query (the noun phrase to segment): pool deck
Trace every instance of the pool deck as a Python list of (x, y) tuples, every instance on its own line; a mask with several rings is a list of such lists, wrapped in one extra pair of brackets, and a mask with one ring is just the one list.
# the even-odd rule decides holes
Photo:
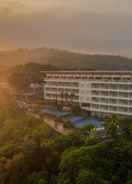
[(78, 129), (83, 127), (87, 125), (93, 125), (96, 129), (97, 130), (102, 129), (103, 127), (103, 122), (102, 122), (96, 118), (90, 117), (87, 118), (82, 116), (76, 116), (69, 112), (60, 111), (52, 108), (44, 108), (43, 110), (42, 108), (42, 113), (46, 114), (47, 115), (52, 116), (52, 118), (57, 118), (58, 120), (59, 121), (63, 123), (63, 122), (68, 123), (74, 128)]

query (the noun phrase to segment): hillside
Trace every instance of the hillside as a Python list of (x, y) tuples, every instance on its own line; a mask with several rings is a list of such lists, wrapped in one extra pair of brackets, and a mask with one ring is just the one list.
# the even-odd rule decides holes
[(101, 55), (91, 55), (76, 53), (71, 52), (62, 50), (55, 49), (39, 48), (37, 49), (21, 49), (10, 51), (1, 51), (0, 54), (0, 64), (8, 65), (12, 66), (15, 65), (26, 64), (31, 62), (33, 63), (50, 64), (60, 68), (61, 69), (79, 69), (106, 70), (132, 70), (132, 59), (127, 58), (119, 56)]
[(10, 96), (7, 96), (5, 105), (0, 103), (0, 177), (0, 184), (132, 184), (132, 127), (131, 120), (124, 120), (114, 116), (108, 120), (108, 123), (106, 127), (106, 134), (105, 138), (101, 138), (95, 130), (94, 127), (86, 126), (73, 132), (68, 135), (60, 135), (48, 126), (46, 122), (43, 121), (43, 117), (36, 118), (26, 113), (26, 109), (20, 109), (18, 105), (14, 102)]

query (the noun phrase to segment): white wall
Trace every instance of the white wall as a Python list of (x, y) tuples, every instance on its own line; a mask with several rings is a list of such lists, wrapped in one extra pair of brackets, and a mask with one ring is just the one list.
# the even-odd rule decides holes
[(80, 81), (79, 84), (79, 103), (81, 104), (82, 103), (86, 103), (91, 101), (91, 82), (89, 81)]

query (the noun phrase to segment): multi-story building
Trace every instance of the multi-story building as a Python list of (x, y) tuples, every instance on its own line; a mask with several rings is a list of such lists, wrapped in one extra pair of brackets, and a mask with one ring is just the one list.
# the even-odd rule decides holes
[(132, 116), (132, 71), (47, 71), (43, 72), (44, 76), (44, 99), (48, 101), (53, 102), (67, 104), (71, 104), (75, 103), (79, 104), (81, 108), (92, 113), (92, 114), (103, 115), (117, 114), (125, 116)]

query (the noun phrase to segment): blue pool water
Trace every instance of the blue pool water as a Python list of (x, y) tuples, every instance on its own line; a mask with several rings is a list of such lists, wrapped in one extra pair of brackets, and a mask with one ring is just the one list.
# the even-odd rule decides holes
[(97, 128), (102, 128), (103, 126), (102, 127), (102, 122), (95, 118), (85, 118), (82, 116), (77, 116), (70, 114), (72, 113), (60, 111), (53, 109), (45, 108), (41, 111), (44, 113), (60, 118), (62, 118), (67, 121), (71, 123), (71, 125), (75, 128), (80, 128), (86, 125), (92, 125), (96, 128), (99, 129)]
[(78, 121), (71, 122), (72, 126), (76, 128), (80, 128), (86, 125), (92, 125), (96, 128), (102, 128), (101, 122), (98, 120), (94, 118), (90, 118), (86, 119), (81, 119)]

